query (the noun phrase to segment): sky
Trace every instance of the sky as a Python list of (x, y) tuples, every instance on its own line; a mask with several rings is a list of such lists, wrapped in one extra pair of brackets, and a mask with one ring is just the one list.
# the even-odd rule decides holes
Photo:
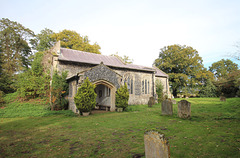
[(81, 36), (88, 36), (92, 44), (96, 41), (100, 46), (102, 55), (109, 55), (117, 53), (121, 56), (126, 55), (135, 62), (134, 64), (146, 66), (152, 66), (154, 60), (158, 58), (160, 49), (166, 46), (176, 44), (190, 46), (197, 50), (203, 61), (204, 66), (207, 68), (213, 63), (222, 59), (226, 59), (237, 50), (235, 46), (240, 40), (240, 0), (0, 0), (0, 18), (8, 18), (12, 21), (16, 21), (26, 27), (32, 30), (36, 35), (45, 28), (51, 29), (55, 32), (59, 32), (65, 29), (77, 31)]

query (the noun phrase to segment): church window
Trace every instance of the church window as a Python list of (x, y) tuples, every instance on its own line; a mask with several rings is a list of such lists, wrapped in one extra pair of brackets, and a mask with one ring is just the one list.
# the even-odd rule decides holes
[(144, 94), (144, 81), (142, 81), (142, 94)]
[(145, 80), (145, 94), (147, 94), (147, 80)]
[(149, 86), (150, 88), (149, 84), (149, 80), (148, 83), (148, 94), (150, 94), (149, 88), (150, 90)]
[(130, 94), (133, 94), (133, 79), (131, 79), (131, 83)]
[(73, 91), (72, 81), (71, 83), (70, 81), (69, 88), (69, 97), (72, 97)]

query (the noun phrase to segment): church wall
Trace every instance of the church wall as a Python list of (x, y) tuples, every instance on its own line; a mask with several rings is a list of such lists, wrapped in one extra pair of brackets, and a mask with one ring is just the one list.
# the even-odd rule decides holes
[(152, 97), (155, 93), (154, 89), (153, 88), (154, 83), (153, 82), (154, 78), (153, 77), (154, 74), (150, 72), (145, 72), (130, 70), (124, 70), (116, 69), (118, 70), (114, 70), (122, 76), (121, 83), (123, 86), (125, 81), (126, 82), (128, 86), (129, 92), (129, 105), (136, 105), (147, 104), (149, 100), (149, 97)]
[[(124, 85), (124, 82), (126, 82), (128, 86), (129, 90), (129, 105), (134, 105), (147, 104), (149, 100), (149, 97), (151, 97), (155, 95), (155, 79), (158, 80), (162, 80), (160, 81), (164, 83), (165, 90), (166, 88), (166, 78), (155, 77), (155, 74), (152, 72), (147, 72), (135, 70), (129, 70), (118, 68), (110, 67), (110, 69), (111, 69), (120, 75), (122, 76), (120, 77), (119, 75), (119, 80), (121, 85)], [(66, 71), (68, 71), (68, 77), (70, 77), (78, 74), (79, 72), (87, 70), (92, 67), (97, 66), (89, 64), (73, 63), (61, 61), (56, 60), (54, 65), (59, 72)], [(74, 90), (73, 94), (69, 99), (69, 109), (74, 111), (75, 113), (76, 111), (76, 107), (74, 103), (74, 97), (77, 92), (78, 91)], [(77, 83), (76, 81), (72, 81), (71, 83), (73, 87), (77, 87)]]

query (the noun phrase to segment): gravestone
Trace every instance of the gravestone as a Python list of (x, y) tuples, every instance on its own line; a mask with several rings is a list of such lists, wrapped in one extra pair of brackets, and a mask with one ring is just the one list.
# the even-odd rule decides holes
[(162, 115), (173, 115), (173, 105), (172, 101), (171, 101), (167, 99), (163, 101), (162, 104), (161, 108), (162, 110)]
[(158, 132), (154, 131), (146, 131), (144, 135), (145, 153), (145, 157), (148, 158), (170, 158), (170, 150), (168, 142), (164, 135)]
[(148, 107), (152, 107), (155, 103), (155, 101), (154, 97), (150, 97), (148, 103)]
[(220, 101), (224, 101), (225, 102), (226, 101), (226, 97), (222, 96), (220, 96)]
[(180, 100), (182, 101), (178, 102), (178, 116), (181, 118), (185, 118), (186, 119), (190, 118), (191, 114), (191, 103), (185, 100)]
[(172, 103), (175, 104), (176, 104), (176, 100), (172, 100)]

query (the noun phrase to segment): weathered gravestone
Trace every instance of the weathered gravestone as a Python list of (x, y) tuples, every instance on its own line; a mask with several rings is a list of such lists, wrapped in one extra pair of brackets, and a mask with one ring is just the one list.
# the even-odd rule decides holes
[(226, 97), (222, 96), (220, 96), (220, 101), (224, 101), (225, 102), (226, 101)]
[(191, 103), (185, 100), (180, 100), (182, 101), (178, 102), (178, 116), (181, 118), (186, 118), (184, 119), (190, 118), (191, 114)]
[(162, 115), (173, 115), (173, 105), (172, 101), (171, 101), (167, 99), (163, 101), (162, 104), (161, 108), (162, 110)]
[(148, 107), (152, 107), (155, 103), (155, 101), (154, 97), (150, 97), (148, 103)]
[(148, 158), (170, 158), (170, 150), (169, 145), (167, 140), (164, 136), (164, 134), (160, 134), (159, 132), (153, 131), (147, 131), (144, 136), (145, 152), (145, 157)]

